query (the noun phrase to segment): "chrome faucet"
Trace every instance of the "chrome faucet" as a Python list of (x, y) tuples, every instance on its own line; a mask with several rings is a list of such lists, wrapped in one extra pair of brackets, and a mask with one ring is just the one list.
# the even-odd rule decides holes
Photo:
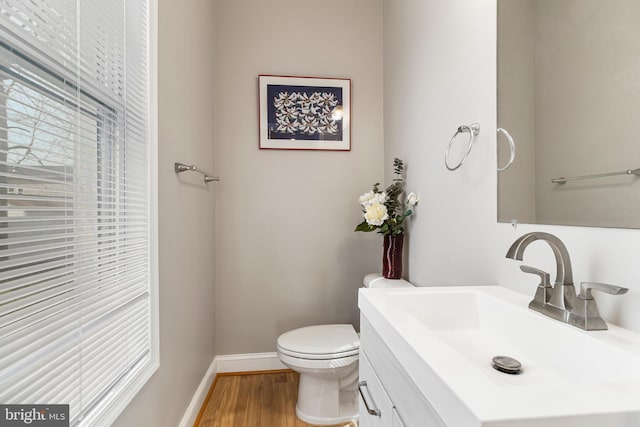
[(524, 272), (540, 276), (541, 280), (533, 300), (529, 303), (529, 308), (552, 318), (586, 330), (599, 330), (608, 329), (605, 321), (600, 317), (595, 300), (591, 294), (592, 289), (615, 295), (627, 293), (628, 289), (617, 286), (599, 283), (587, 282), (581, 283), (581, 291), (579, 295), (576, 294), (573, 278), (570, 258), (566, 247), (560, 239), (550, 233), (540, 232), (531, 232), (520, 237), (513, 243), (506, 254), (507, 258), (523, 261), (524, 250), (533, 242), (537, 240), (543, 240), (552, 248), (556, 262), (556, 276), (553, 287), (550, 283), (550, 277), (548, 273), (533, 267), (524, 265), (519, 268)]
[[(528, 307), (557, 320), (568, 322), (568, 316), (575, 302), (576, 294), (573, 282), (571, 263), (569, 255), (565, 245), (561, 240), (552, 234), (541, 232), (532, 232), (522, 236), (513, 243), (507, 252), (506, 257), (517, 260), (523, 260), (524, 250), (533, 242), (537, 240), (543, 240), (551, 246), (556, 259), (556, 278), (553, 287), (543, 280), (536, 293), (536, 297)], [(541, 270), (536, 269), (535, 274), (532, 269), (521, 268), (524, 272), (540, 275)]]

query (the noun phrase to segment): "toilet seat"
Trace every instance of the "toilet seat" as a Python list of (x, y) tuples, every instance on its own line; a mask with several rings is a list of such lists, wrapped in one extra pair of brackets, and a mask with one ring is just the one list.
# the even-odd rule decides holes
[(296, 358), (304, 359), (317, 360), (329, 360), (348, 357), (360, 354), (358, 348), (343, 352), (335, 353), (322, 354), (304, 353), (292, 351), (278, 346), (278, 352), (285, 355)]
[(308, 372), (313, 370), (316, 374), (321, 372), (325, 373), (334, 371), (338, 369), (343, 369), (353, 364), (357, 367), (357, 364), (359, 360), (359, 354), (347, 357), (328, 359), (315, 359), (295, 357), (279, 352), (278, 356), (281, 362), (286, 366), (300, 372), (301, 368)]
[(359, 354), (359, 338), (352, 325), (348, 324), (333, 324), (331, 325), (319, 325), (301, 328), (290, 331), (283, 334), (278, 338), (277, 345), (278, 351), (289, 356), (302, 359), (323, 360), (327, 360), (347, 357)]

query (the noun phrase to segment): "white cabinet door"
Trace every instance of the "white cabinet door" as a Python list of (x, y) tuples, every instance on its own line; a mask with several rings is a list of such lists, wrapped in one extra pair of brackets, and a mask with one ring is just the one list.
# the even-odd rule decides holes
[(365, 355), (361, 351), (359, 365), (359, 385), (360, 399), (359, 422), (359, 427), (392, 427), (392, 411), (393, 405), (391, 401)]
[(395, 408), (393, 408), (392, 413), (392, 427), (406, 427), (405, 425), (398, 414)]
[[(433, 407), (414, 383), (411, 376), (402, 366), (369, 322), (365, 316), (361, 316), (361, 346), (360, 351), (361, 359), (366, 359), (368, 364), (374, 368), (378, 381), (384, 385), (384, 391), (390, 397), (402, 418), (403, 423), (408, 427), (447, 427)], [(363, 424), (364, 426), (375, 425), (390, 425), (387, 420), (387, 424)], [(361, 409), (360, 414), (362, 420), (365, 416)]]

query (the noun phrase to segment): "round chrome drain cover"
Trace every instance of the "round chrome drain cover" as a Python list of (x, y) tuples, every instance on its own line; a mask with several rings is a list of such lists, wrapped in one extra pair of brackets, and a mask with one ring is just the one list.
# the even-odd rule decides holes
[(493, 368), (501, 372), (514, 375), (522, 373), (522, 367), (521, 363), (517, 360), (513, 358), (506, 356), (496, 356), (492, 358), (492, 364)]

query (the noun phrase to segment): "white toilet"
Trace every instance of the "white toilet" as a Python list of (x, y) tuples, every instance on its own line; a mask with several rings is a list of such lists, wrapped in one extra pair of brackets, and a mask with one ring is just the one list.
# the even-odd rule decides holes
[[(282, 363), (300, 374), (300, 378), (296, 414), (302, 420), (310, 424), (327, 425), (350, 421), (358, 419), (358, 406), (357, 389), (358, 377), (359, 337), (351, 324), (334, 324), (304, 327), (284, 333), (277, 339), (277, 354)], [(384, 279), (380, 274), (370, 274), (364, 277), (363, 286), (374, 288), (408, 287), (412, 285), (408, 281)]]

